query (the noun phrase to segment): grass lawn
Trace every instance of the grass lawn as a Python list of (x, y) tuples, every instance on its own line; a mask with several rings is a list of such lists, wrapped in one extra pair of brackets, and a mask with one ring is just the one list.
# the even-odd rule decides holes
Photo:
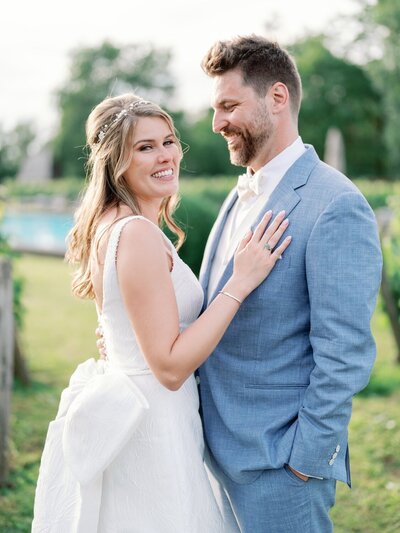
[[(33, 378), (33, 385), (26, 389), (15, 383), (13, 398), (12, 431), (12, 467), (9, 486), (0, 492), (0, 532), (5, 533), (30, 532), (32, 505), (40, 457), (48, 423), (56, 413), (60, 392), (67, 384), (69, 376), (78, 363), (96, 354), (94, 330), (96, 326), (96, 318), (93, 304), (75, 299), (70, 295), (68, 266), (61, 259), (25, 256), (17, 261), (16, 269), (25, 279), (24, 301), (26, 309), (23, 343)], [(337, 505), (333, 513), (336, 533), (393, 533), (400, 530), (400, 366), (395, 366), (395, 348), (386, 318), (379, 308), (374, 316), (373, 327), (378, 346), (378, 358), (370, 386), (355, 399), (350, 434), (353, 486), (352, 491), (342, 484), (338, 486)]]

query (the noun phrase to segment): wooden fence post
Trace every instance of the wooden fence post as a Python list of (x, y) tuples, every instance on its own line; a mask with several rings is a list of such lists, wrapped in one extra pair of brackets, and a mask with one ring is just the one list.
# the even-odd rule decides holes
[(9, 436), (9, 425), (11, 401), (11, 393), (13, 374), (14, 329), (13, 318), (13, 294), (12, 273), (10, 261), (4, 258), (0, 258), (0, 486), (5, 483), (8, 472), (8, 460), (9, 448), (8, 444)]

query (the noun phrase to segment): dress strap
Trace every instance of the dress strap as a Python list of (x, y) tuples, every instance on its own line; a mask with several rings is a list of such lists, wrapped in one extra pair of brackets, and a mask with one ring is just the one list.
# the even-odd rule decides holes
[(108, 241), (105, 259), (103, 275), (103, 308), (104, 306), (104, 298), (105, 298), (107, 282), (109, 281), (111, 276), (115, 273), (115, 269), (118, 246), (122, 230), (126, 224), (130, 221), (134, 219), (144, 219), (145, 217), (138, 215), (132, 215), (123, 218), (116, 222), (114, 227), (112, 230)]

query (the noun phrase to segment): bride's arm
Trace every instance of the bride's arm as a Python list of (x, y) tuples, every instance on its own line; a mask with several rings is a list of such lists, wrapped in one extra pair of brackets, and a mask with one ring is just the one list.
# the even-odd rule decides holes
[[(122, 231), (117, 254), (117, 271), (121, 293), (139, 345), (150, 368), (159, 381), (170, 390), (177, 390), (192, 373), (205, 361), (215, 348), (241, 305), (229, 296), (219, 294), (201, 316), (180, 334), (177, 304), (162, 236), (159, 231), (146, 221), (136, 220), (128, 223)], [(241, 243), (235, 256), (234, 271), (223, 290), (242, 300), (261, 283), (272, 269), (277, 259), (291, 241), (288, 237), (271, 255), (264, 247), (265, 242), (275, 245), (286, 228), (285, 224), (278, 225), (284, 219), (283, 214), (272, 223), (265, 233), (265, 229), (271, 217), (267, 214), (253, 234), (249, 233)]]

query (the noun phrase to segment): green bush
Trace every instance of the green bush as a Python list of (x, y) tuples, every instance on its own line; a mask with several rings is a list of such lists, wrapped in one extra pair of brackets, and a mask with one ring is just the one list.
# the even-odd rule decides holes
[[(203, 254), (207, 239), (219, 210), (219, 203), (207, 201), (202, 195), (187, 195), (182, 200), (175, 214), (175, 218), (186, 234), (186, 239), (179, 253), (184, 262), (188, 264), (195, 274), (199, 274)], [(167, 230), (166, 232), (171, 239), (171, 236)]]
[(390, 228), (387, 236), (383, 240), (383, 251), (386, 271), (390, 284), (391, 289), (397, 308), (397, 317), (400, 322), (400, 196), (391, 196), (388, 201), (389, 207), (393, 213), (393, 217), (390, 224)]
[[(181, 250), (181, 255), (197, 275), (199, 271), (202, 255), (210, 229), (225, 198), (236, 182), (236, 176), (229, 177), (225, 176), (217, 176), (215, 177), (189, 178), (182, 178), (180, 187), (182, 198), (181, 203), (176, 212), (176, 217), (187, 234), (187, 239)], [(70, 177), (52, 181), (48, 183), (27, 185), (9, 181), (4, 188), (4, 193), (7, 198), (14, 199), (25, 199), (40, 195), (46, 196), (61, 195), (72, 201), (76, 200), (84, 186), (83, 179)], [(373, 209), (388, 206), (389, 197), (400, 196), (400, 182), (392, 182), (381, 180), (358, 179), (354, 181), (365, 196)]]
[(383, 180), (376, 180), (360, 179), (358, 180), (354, 180), (354, 182), (364, 195), (373, 209), (375, 210), (382, 207), (387, 207), (389, 199), (393, 196), (400, 196), (400, 182), (396, 182)]
[[(175, 213), (175, 218), (186, 234), (186, 240), (179, 253), (181, 257), (190, 267), (197, 276), (199, 273), (204, 250), (208, 236), (222, 204), (225, 198), (233, 185), (232, 179), (222, 178), (197, 178), (195, 179), (184, 179), (181, 186), (182, 198), (179, 206)], [(171, 234), (166, 230), (166, 234), (171, 238)]]
[(71, 201), (75, 201), (84, 186), (84, 180), (80, 178), (71, 177), (69, 178), (56, 179), (48, 182), (27, 184), (12, 180), (10, 180), (4, 183), (4, 195), (10, 199), (25, 199), (33, 198), (36, 196), (55, 196), (60, 195)]
[[(22, 327), (24, 311), (22, 300), (24, 284), (23, 279), (13, 273), (13, 302), (14, 318), (16, 326), (19, 330)], [(12, 262), (18, 254), (12, 251), (8, 242), (5, 236), (0, 233), (0, 257), (6, 257)]]

